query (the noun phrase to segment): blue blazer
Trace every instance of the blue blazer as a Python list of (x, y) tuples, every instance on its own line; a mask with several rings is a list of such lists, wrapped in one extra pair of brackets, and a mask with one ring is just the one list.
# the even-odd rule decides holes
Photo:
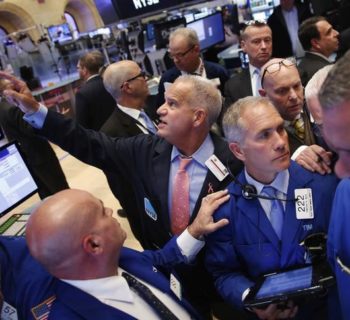
[(334, 200), (328, 238), (328, 254), (331, 265), (332, 266), (336, 276), (339, 296), (343, 317), (344, 320), (350, 318), (350, 276), (349, 272), (344, 270), (344, 266), (350, 269), (350, 217), (349, 213), (350, 203), (350, 178), (342, 180), (337, 189)]
[[(20, 237), (14, 238), (0, 237), (0, 257), (3, 294), (6, 302), (16, 308), (20, 319), (35, 319), (31, 310), (38, 315), (41, 313), (39, 306), (50, 298), (55, 297), (49, 310), (49, 319), (55, 319), (59, 320), (66, 319), (135, 319), (123, 312), (102, 303), (90, 295), (78, 289), (51, 276), (30, 256), (24, 238)], [(120, 267), (156, 287), (170, 296), (181, 305), (196, 319), (201, 318), (187, 301), (178, 299), (170, 289), (169, 280), (156, 267), (170, 270), (174, 264), (185, 262), (185, 259), (178, 248), (175, 237), (161, 250), (140, 252), (126, 248), (122, 249), (119, 262)]]
[[(271, 224), (263, 210), (258, 199), (247, 200), (241, 195), (242, 189), (238, 184), (230, 183), (229, 190), (231, 196), (229, 201), (220, 207), (215, 215), (215, 221), (224, 217), (230, 220), (229, 225), (208, 236), (206, 261), (208, 269), (214, 277), (216, 288), (226, 301), (235, 306), (242, 306), (242, 293), (254, 284), (254, 279), (260, 275), (298, 265), (305, 264), (304, 256), (305, 252), (304, 248), (298, 244), (310, 234), (321, 232), (327, 233), (333, 196), (337, 185), (337, 179), (331, 175), (323, 176), (307, 171), (292, 161), (289, 170), (290, 175), (287, 199), (294, 199), (294, 189), (303, 188), (312, 188), (314, 211), (314, 218), (301, 220), (296, 219), (295, 201), (287, 201), (282, 239), (279, 240)], [(243, 184), (247, 183), (243, 171), (237, 179)]]
[[(228, 73), (226, 69), (220, 65), (212, 62), (204, 61), (204, 66), (206, 73), (208, 79), (212, 79), (219, 78), (220, 82), (219, 89), (223, 94), (224, 89), (224, 85), (229, 78)], [(173, 67), (165, 72), (162, 76), (159, 83), (157, 101), (156, 103), (157, 107), (161, 106), (164, 102), (164, 94), (165, 90), (164, 85), (165, 82), (173, 83), (181, 74), (181, 71), (175, 67)]]

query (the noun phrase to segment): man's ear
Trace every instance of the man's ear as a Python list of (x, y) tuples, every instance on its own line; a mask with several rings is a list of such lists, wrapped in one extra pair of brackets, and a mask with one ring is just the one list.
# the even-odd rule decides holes
[(207, 113), (204, 109), (200, 108), (199, 108), (194, 111), (194, 122), (193, 122), (195, 127), (197, 127), (201, 125), (206, 119), (207, 115)]
[(320, 48), (320, 47), (318, 39), (314, 38), (312, 40), (311, 38), (310, 44), (311, 42), (311, 47), (316, 49), (319, 50)]
[(246, 53), (245, 48), (245, 41), (243, 40), (240, 41), (240, 46), (242, 50), (242, 51)]
[(83, 239), (83, 248), (85, 252), (93, 255), (97, 255), (102, 253), (103, 251), (103, 243), (102, 238), (98, 235), (90, 235), (92, 234), (85, 236)]
[(242, 149), (239, 143), (237, 142), (232, 142), (230, 143), (229, 144), (229, 148), (233, 154), (234, 154), (236, 158), (242, 161), (246, 160), (245, 159), (244, 151)]
[(262, 88), (258, 90), (261, 97), (266, 97), (267, 95), (266, 91), (264, 91), (266, 90)]

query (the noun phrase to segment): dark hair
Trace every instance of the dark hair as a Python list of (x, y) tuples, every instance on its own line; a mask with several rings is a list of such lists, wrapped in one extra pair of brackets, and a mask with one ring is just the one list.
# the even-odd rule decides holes
[(83, 55), (83, 56), (79, 58), (79, 62), (81, 66), (86, 68), (91, 74), (98, 74), (101, 67), (103, 67), (104, 63), (104, 57), (101, 52), (100, 52), (96, 50), (87, 53)]
[(310, 50), (312, 46), (311, 44), (311, 40), (314, 39), (318, 39), (320, 38), (320, 34), (317, 28), (316, 24), (320, 21), (326, 21), (326, 18), (325, 18), (321, 16), (317, 16), (306, 19), (302, 22), (298, 30), (298, 36), (304, 50)]

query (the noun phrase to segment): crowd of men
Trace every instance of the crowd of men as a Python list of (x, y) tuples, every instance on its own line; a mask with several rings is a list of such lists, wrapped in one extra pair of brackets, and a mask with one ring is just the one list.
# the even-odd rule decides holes
[[(71, 119), (50, 110), (35, 100), (25, 82), (0, 70), (0, 77), (12, 83), (3, 93), (10, 104), (20, 109), (24, 119), (35, 133), (58, 145), (80, 160), (103, 170), (114, 195), (121, 203), (133, 233), (146, 251), (140, 253), (123, 247), (126, 234), (112, 215), (113, 210), (85, 191), (68, 189), (57, 193), (40, 205), (32, 214), (27, 224), (26, 238), (0, 238), (1, 286), (5, 309), (15, 313), (18, 319), (107, 319), (226, 319), (349, 319), (350, 257), (349, 218), (347, 213), (350, 191), (350, 51), (330, 68), (330, 58), (338, 49), (338, 32), (322, 17), (309, 17), (305, 9), (291, 1), (283, 0), (268, 22), (250, 20), (242, 29), (240, 46), (250, 59), (248, 68), (230, 78), (224, 67), (201, 58), (198, 35), (189, 28), (179, 28), (169, 36), (169, 54), (175, 65), (161, 76), (155, 110), (150, 100), (146, 75), (136, 62), (125, 60), (111, 64), (99, 75), (103, 60), (98, 52), (87, 53), (78, 62), (79, 73), (86, 82), (77, 95), (77, 120)], [(314, 259), (304, 244), (306, 239), (321, 234), (328, 238), (328, 259), (337, 283), (321, 296), (286, 299), (283, 303), (271, 302), (263, 307), (247, 308), (245, 302), (257, 280), (266, 274), (310, 265)], [(284, 33), (289, 37), (284, 52), (278, 53), (273, 46)], [(288, 26), (283, 32), (278, 26), (280, 19), (286, 19)], [(306, 51), (299, 64), (289, 56), (301, 57), (302, 49)], [(304, 101), (304, 85), (311, 87)], [(296, 25), (298, 17), (303, 17), (300, 28)]]

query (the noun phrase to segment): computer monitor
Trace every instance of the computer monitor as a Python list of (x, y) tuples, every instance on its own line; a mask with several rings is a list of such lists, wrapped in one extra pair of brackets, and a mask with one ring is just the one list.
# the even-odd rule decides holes
[(59, 25), (54, 25), (47, 28), (49, 36), (52, 42), (57, 42), (61, 43), (67, 41), (73, 40), (73, 36), (70, 30), (68, 23), (64, 23)]
[(149, 41), (153, 41), (155, 38), (154, 24), (152, 23), (147, 23), (146, 28), (146, 32), (147, 40)]
[(210, 47), (220, 43), (225, 40), (225, 36), (223, 20), (221, 13), (217, 12), (218, 13), (213, 14), (187, 24), (187, 27), (195, 30), (198, 36), (200, 43), (200, 47), (202, 51)]
[(0, 216), (2, 216), (17, 206), (31, 196), (37, 192), (38, 188), (22, 155), (16, 142), (12, 142), (0, 147)]
[(169, 41), (169, 37), (170, 33), (180, 27), (184, 27), (186, 26), (186, 22), (185, 18), (181, 18), (154, 24), (155, 43), (158, 50), (167, 47)]

